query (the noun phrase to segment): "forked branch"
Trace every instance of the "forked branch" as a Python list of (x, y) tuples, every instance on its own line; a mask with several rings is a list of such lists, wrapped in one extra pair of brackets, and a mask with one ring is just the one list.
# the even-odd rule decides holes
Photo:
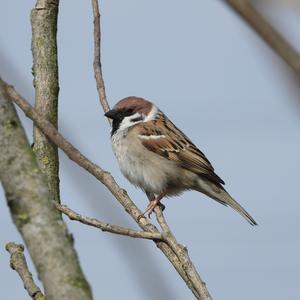
[[(40, 129), (49, 139), (52, 142), (65, 152), (68, 157), (86, 170), (95, 177), (107, 187), (118, 201), (128, 213), (144, 231), (160, 233), (154, 225), (146, 218), (139, 218), (141, 212), (127, 194), (127, 192), (118, 185), (110, 173), (93, 163), (89, 160), (60, 134), (52, 124), (40, 116), (32, 106), (22, 97), (17, 93), (13, 87), (8, 85), (2, 81), (2, 82), (5, 87), (6, 92), (11, 98)], [(197, 299), (206, 300), (211, 299), (205, 285), (201, 280), (196, 286), (194, 280), (200, 277), (190, 259), (186, 257), (181, 257), (182, 253), (176, 252), (175, 253), (176, 247), (171, 248), (166, 242), (154, 240), (158, 248), (163, 252), (192, 291)], [(188, 264), (193, 267), (188, 270), (185, 267), (182, 263), (184, 259), (188, 259)], [(194, 273), (192, 277), (190, 275)]]
[(30, 297), (34, 300), (46, 300), (46, 298), (43, 294), (39, 288), (34, 282), (32, 275), (29, 270), (28, 267), (24, 254), (23, 255), (24, 250), (24, 246), (20, 244), (21, 245), (18, 245), (12, 242), (6, 244), (6, 249), (10, 254), (11, 255), (10, 260), (10, 265), (12, 269), (16, 271), (19, 275), (22, 281), (23, 281), (24, 287), (27, 291)]
[(112, 224), (106, 223), (96, 219), (81, 215), (65, 205), (61, 205), (56, 202), (54, 202), (55, 207), (61, 212), (67, 216), (72, 220), (77, 221), (83, 224), (88, 225), (100, 229), (105, 232), (108, 232), (120, 235), (136, 238), (155, 240), (164, 240), (163, 235), (158, 232), (154, 232), (138, 231)]
[[(164, 237), (166, 237), (165, 241), (179, 260), (183, 269), (184, 273), (184, 277), (181, 275), (186, 282), (188, 286), (193, 292), (195, 296), (199, 299), (211, 299), (208, 291), (206, 288), (205, 284), (201, 279), (195, 267), (189, 257), (187, 251), (182, 251), (182, 246), (178, 244), (174, 236), (171, 232), (169, 227), (162, 213), (161, 209), (156, 209), (155, 212), (160, 225), (163, 231)], [(93, 13), (94, 21), (94, 70), (96, 82), (97, 87), (99, 95), (99, 99), (103, 109), (105, 113), (109, 108), (105, 93), (104, 83), (101, 65), (101, 39), (100, 18), (100, 14), (99, 9), (98, 0), (92, 0)], [(169, 259), (168, 255), (172, 252), (162, 250)], [(178, 272), (182, 275), (182, 270), (179, 271), (175, 266)]]

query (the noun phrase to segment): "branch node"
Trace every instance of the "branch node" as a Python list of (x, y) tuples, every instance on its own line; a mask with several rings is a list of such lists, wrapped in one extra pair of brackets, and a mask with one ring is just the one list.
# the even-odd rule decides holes
[(179, 245), (182, 249), (184, 252), (188, 253), (188, 249), (186, 245), (182, 244), (179, 244)]

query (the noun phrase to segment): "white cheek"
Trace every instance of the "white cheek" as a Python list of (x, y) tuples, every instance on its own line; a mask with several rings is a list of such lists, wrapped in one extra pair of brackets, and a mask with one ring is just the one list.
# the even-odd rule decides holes
[(143, 122), (143, 119), (138, 121), (131, 121), (142, 116), (140, 113), (136, 113), (132, 115), (124, 118), (121, 123), (119, 127), (118, 131), (121, 131), (134, 125), (138, 123)]

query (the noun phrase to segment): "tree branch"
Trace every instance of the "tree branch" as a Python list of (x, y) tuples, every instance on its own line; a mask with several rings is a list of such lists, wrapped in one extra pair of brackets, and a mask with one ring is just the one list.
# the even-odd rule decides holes
[(254, 7), (249, 0), (226, 0), (227, 4), (229, 5), (250, 25), (281, 58), (293, 69), (298, 76), (300, 76), (300, 56), (298, 52), (289, 44), (285, 38), (276, 31)]
[[(159, 232), (155, 226), (149, 222), (149, 220), (145, 218), (139, 218), (141, 212), (131, 199), (129, 197), (126, 191), (119, 186), (109, 172), (105, 171), (100, 167), (90, 161), (82, 154), (57, 131), (51, 123), (39, 116), (33, 107), (31, 107), (29, 103), (17, 93), (13, 87), (6, 84), (5, 89), (12, 101), (14, 101), (25, 113), (43, 132), (51, 141), (64, 151), (64, 152), (68, 157), (86, 170), (104, 184), (128, 213), (144, 231), (151, 232)], [(177, 256), (169, 246), (164, 242), (154, 241), (159, 249), (162, 251), (172, 264), (194, 294), (199, 299), (211, 299), (209, 298), (200, 298), (201, 291), (197, 291), (196, 287), (194, 287)]]
[(188, 248), (178, 243), (175, 237), (166, 221), (161, 208), (156, 206), (155, 211), (157, 220), (163, 232), (164, 239), (174, 252), (182, 264), (183, 268), (185, 271), (192, 284), (199, 293), (199, 299), (205, 299), (209, 300), (211, 297), (206, 287), (206, 284), (202, 280), (190, 258), (188, 254)]
[[(59, 0), (38, 0), (35, 7), (31, 13), (32, 37), (33, 70), (35, 93), (35, 107), (39, 114), (49, 121), (57, 128), (57, 119), (58, 97), (59, 88), (58, 75), (57, 48), (56, 33), (57, 35), (57, 21)], [(56, 146), (50, 142), (38, 128), (34, 126), (34, 143), (32, 148), (35, 154), (39, 166), (42, 172), (46, 175), (50, 192), (54, 199), (59, 202), (59, 170), (58, 151)]]
[(23, 253), (24, 249), (24, 245), (18, 245), (14, 243), (10, 242), (10, 243), (6, 244), (6, 250), (10, 253), (11, 257), (10, 258), (10, 265), (12, 269), (16, 271), (19, 275), (22, 281), (23, 281), (24, 287), (27, 291), (30, 297), (34, 300), (46, 300), (45, 296), (44, 296), (39, 288), (34, 282), (32, 276), (32, 275), (29, 270), (28, 267), (25, 257)]
[(181, 245), (177, 242), (175, 237), (171, 231), (165, 219), (160, 207), (156, 207), (155, 211), (157, 218), (157, 220), (163, 230), (163, 234), (156, 232), (141, 232), (134, 230), (102, 222), (94, 218), (83, 216), (72, 210), (66, 206), (58, 204), (57, 202), (53, 202), (57, 209), (66, 215), (71, 219), (82, 223), (91, 226), (101, 229), (103, 231), (107, 231), (111, 233), (128, 236), (130, 237), (154, 240), (160, 240), (166, 242), (172, 249), (182, 264), (184, 269), (188, 275), (193, 285), (197, 287), (197, 290), (202, 291), (202, 294), (200, 294), (200, 299), (211, 299), (204, 282), (202, 281), (195, 268), (190, 258), (189, 259), (187, 248)]
[[(94, 60), (93, 64), (94, 72), (99, 99), (101, 105), (104, 111), (105, 112), (106, 112), (110, 109), (109, 105), (107, 101), (104, 82), (102, 73), (101, 54), (100, 49), (101, 51), (101, 42), (100, 19), (100, 14), (97, 0), (92, 0), (92, 5), (94, 21)], [(111, 125), (111, 121), (109, 118), (108, 120)]]
[[(157, 219), (162, 221), (160, 224), (163, 230), (168, 229), (163, 233), (166, 234), (168, 239), (165, 240), (172, 249), (174, 253), (182, 264), (185, 273), (183, 278), (196, 297), (196, 298), (206, 300), (212, 299), (211, 298), (208, 291), (205, 285), (189, 257), (186, 251), (182, 252), (180, 246), (177, 242), (174, 236), (171, 232), (163, 216), (161, 209), (159, 209), (160, 213), (160, 217)], [(104, 82), (102, 74), (101, 65), (101, 40), (100, 17), (99, 8), (98, 4), (98, 0), (92, 0), (94, 23), (94, 70), (97, 87), (103, 87), (102, 88), (103, 93), (100, 93), (98, 88), (100, 102), (105, 113), (109, 108), (105, 93)], [(179, 273), (182, 274), (182, 270), (178, 271), (178, 269), (176, 268)], [(163, 252), (169, 254), (170, 252), (171, 251)], [(112, 121), (109, 119), (110, 125)]]
[[(31, 12), (32, 42), (33, 70), (35, 93), (35, 107), (39, 114), (49, 121), (56, 129), (58, 124), (58, 99), (59, 87), (58, 70), (57, 47), (57, 25), (59, 6), (59, 0), (37, 0), (35, 7)], [(40, 170), (45, 174), (47, 181), (51, 198), (60, 203), (59, 176), (59, 159), (57, 146), (49, 141), (45, 135), (34, 125), (33, 136), (34, 134), (34, 141), (32, 149), (35, 154)], [(76, 269), (76, 280), (82, 282), (84, 288), (83, 293), (78, 293), (78, 287), (74, 288), (69, 289), (68, 293), (65, 293), (64, 297), (74, 300), (78, 299), (91, 299), (91, 291), (84, 275), (80, 267), (78, 258), (75, 250), (70, 240), (68, 245), (65, 245), (71, 253), (73, 260), (68, 262), (65, 260), (61, 261), (61, 267), (69, 278), (74, 277), (73, 270), (69, 269), (68, 264), (73, 264)], [(62, 217), (58, 214), (61, 223), (63, 223)], [(60, 249), (64, 254), (64, 248)], [(48, 289), (45, 288), (47, 296)], [(60, 288), (56, 286), (56, 291)], [(71, 284), (67, 283), (70, 288)], [(67, 225), (63, 224), (64, 228)], [(55, 291), (56, 294), (60, 292)]]
[(46, 295), (48, 300), (60, 299), (61, 300), (89, 300), (93, 298), (87, 282), (81, 274), (82, 274), (74, 248), (67, 229), (61, 218), (61, 214), (56, 210), (52, 203), (52, 199), (45, 176), (41, 172), (28, 142), (24, 131), (9, 96), (6, 92), (7, 85), (0, 78), (0, 147), (1, 151), (0, 160), (0, 179), (5, 192), (8, 205), (14, 222), (21, 234), (25, 242), (36, 268), (40, 278), (43, 283)]
[(64, 205), (61, 205), (56, 202), (54, 204), (57, 209), (71, 219), (79, 222), (83, 224), (98, 228), (105, 232), (105, 231), (108, 232), (121, 235), (129, 236), (129, 237), (146, 239), (155, 240), (163, 240), (163, 236), (158, 232), (152, 232), (138, 231), (102, 222), (96, 219), (81, 215)]

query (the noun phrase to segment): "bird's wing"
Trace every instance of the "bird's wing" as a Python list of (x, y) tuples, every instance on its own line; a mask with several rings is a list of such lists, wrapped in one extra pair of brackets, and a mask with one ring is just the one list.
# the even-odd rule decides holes
[(214, 173), (214, 168), (204, 154), (192, 143), (190, 139), (173, 124), (166, 116), (161, 113), (161, 118), (159, 115), (157, 119), (144, 123), (137, 124), (138, 136), (145, 148), (167, 159), (175, 162), (183, 168), (187, 169), (218, 184), (224, 184), (224, 181), (219, 176)]

